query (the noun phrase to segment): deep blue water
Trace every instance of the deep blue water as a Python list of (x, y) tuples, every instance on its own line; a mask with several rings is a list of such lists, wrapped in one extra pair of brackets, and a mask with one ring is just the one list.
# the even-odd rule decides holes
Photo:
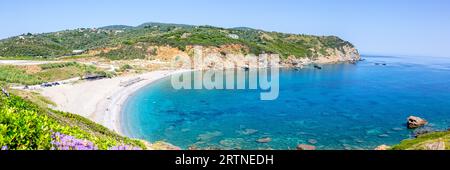
[[(194, 144), (197, 148), (244, 149), (285, 149), (294, 148), (299, 144), (313, 144), (320, 149), (371, 149), (382, 144), (392, 145), (411, 137), (413, 131), (406, 129), (405, 121), (410, 114), (426, 118), (432, 127), (438, 129), (447, 129), (450, 124), (450, 59), (440, 58), (396, 57), (383, 57), (365, 56), (365, 60), (355, 65), (349, 64), (325, 65), (322, 70), (307, 68), (299, 71), (283, 69), (280, 73), (280, 94), (278, 99), (273, 101), (260, 101), (259, 90), (173, 90), (169, 78), (161, 80), (142, 89), (129, 98), (123, 110), (124, 128), (129, 136), (153, 141), (164, 140), (186, 149)], [(268, 143), (259, 143), (255, 140), (268, 136), (273, 140)], [(386, 63), (386, 66), (373, 64), (377, 62)]]

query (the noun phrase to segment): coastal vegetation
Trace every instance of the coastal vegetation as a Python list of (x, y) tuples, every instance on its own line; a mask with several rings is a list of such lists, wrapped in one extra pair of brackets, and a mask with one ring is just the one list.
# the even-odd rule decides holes
[(450, 131), (446, 131), (444, 132), (434, 132), (418, 136), (417, 138), (404, 140), (399, 144), (392, 147), (393, 150), (435, 150), (439, 149), (440, 150), (444, 149), (446, 150), (450, 150)]
[(174, 24), (150, 23), (146, 23), (136, 27), (126, 26), (111, 26), (100, 28), (85, 28), (40, 34), (26, 34), (6, 39), (0, 41), (0, 56), (7, 57), (46, 59), (51, 59), (70, 56), (106, 48), (115, 48), (101, 53), (100, 56), (114, 60), (125, 59), (143, 59), (155, 52), (144, 47), (149, 45), (174, 47), (184, 51), (188, 46), (197, 45), (216, 47), (227, 45), (239, 45), (243, 46), (242, 53), (249, 53), (257, 55), (263, 53), (275, 53), (279, 54), (284, 58), (291, 56), (299, 58), (313, 58), (319, 55), (327, 55), (329, 49), (343, 51), (344, 46), (353, 47), (352, 44), (335, 36), (318, 36), (280, 33), (248, 28), (223, 28), (208, 26), (197, 26)]
[(76, 77), (81, 77), (87, 74), (91, 74), (93, 73), (102, 75), (107, 77), (111, 77), (111, 74), (92, 65), (88, 65), (82, 64), (75, 62), (66, 62), (62, 63), (53, 63), (37, 65), (27, 66), (20, 66), (6, 65), (0, 66), (0, 81), (7, 83), (13, 84), (34, 85), (43, 83), (63, 80)]
[(0, 94), (0, 145), (2, 149), (15, 150), (48, 150), (52, 149), (59, 150), (72, 150), (115, 149), (146, 149), (145, 144), (139, 140), (135, 140), (123, 137), (111, 131), (106, 128), (78, 115), (56, 111), (48, 108), (39, 106), (12, 93), (8, 98), (5, 94)]

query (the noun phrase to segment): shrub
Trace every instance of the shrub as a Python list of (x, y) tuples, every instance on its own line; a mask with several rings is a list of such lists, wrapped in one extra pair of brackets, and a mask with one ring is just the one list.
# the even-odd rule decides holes
[(100, 149), (106, 149), (124, 144), (144, 148), (145, 146), (140, 142), (122, 137), (108, 130), (102, 126), (80, 117), (76, 116), (71, 116), (72, 114), (56, 112), (52, 112), (41, 108), (28, 101), (24, 100), (17, 96), (6, 97), (0, 94), (0, 146), (4, 147), (11, 150), (33, 150), (42, 149), (46, 150), (53, 149), (64, 149), (67, 145), (78, 146), (81, 150), (80, 141), (87, 143), (86, 147), (91, 146)]
[(40, 65), (41, 69), (46, 70), (48, 69), (61, 68), (72, 66), (78, 66), (80, 65), (76, 62), (68, 62), (64, 63), (54, 63), (44, 64)]
[(131, 65), (127, 64), (123, 65), (119, 68), (122, 70), (126, 70), (133, 69), (133, 67)]

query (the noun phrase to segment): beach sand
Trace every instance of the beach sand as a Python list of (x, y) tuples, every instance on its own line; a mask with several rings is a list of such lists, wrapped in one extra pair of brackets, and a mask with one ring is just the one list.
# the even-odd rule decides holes
[[(104, 126), (120, 134), (124, 135), (120, 119), (122, 106), (129, 96), (141, 88), (157, 80), (171, 75), (189, 71), (192, 70), (166, 70), (162, 71), (155, 71), (143, 74), (117, 77), (110, 79), (106, 79), (90, 81), (86, 81), (74, 84), (68, 84), (40, 89), (42, 95), (48, 98), (57, 104), (56, 110), (68, 112), (80, 115)], [(141, 79), (142, 80), (125, 87), (124, 84), (137, 79)]]

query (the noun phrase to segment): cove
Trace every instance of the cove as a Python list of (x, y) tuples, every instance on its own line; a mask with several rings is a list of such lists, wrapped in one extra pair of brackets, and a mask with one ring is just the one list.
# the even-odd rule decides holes
[[(279, 76), (279, 98), (272, 101), (260, 101), (261, 90), (211, 90), (203, 89), (195, 90), (173, 89), (170, 78), (161, 79), (141, 89), (129, 97), (122, 110), (122, 124), (124, 133), (131, 137), (143, 139), (153, 142), (163, 140), (186, 149), (294, 149), (299, 144), (311, 144), (320, 149), (372, 149), (381, 144), (393, 145), (412, 136), (413, 131), (406, 128), (406, 118), (411, 115), (422, 117), (429, 121), (432, 128), (444, 130), (448, 128), (450, 123), (450, 59), (441, 59), (400, 57), (364, 56), (366, 60), (355, 64), (322, 65), (322, 69), (308, 68), (298, 70), (281, 68)], [(271, 139), (264, 142), (257, 142), (261, 139)]]

